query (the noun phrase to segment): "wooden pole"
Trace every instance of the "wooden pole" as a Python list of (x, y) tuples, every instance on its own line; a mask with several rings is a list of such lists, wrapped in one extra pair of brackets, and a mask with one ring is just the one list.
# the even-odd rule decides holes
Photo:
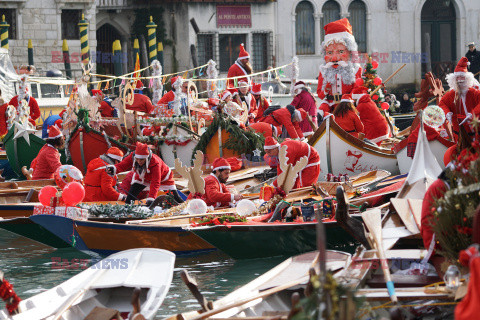
[(33, 45), (31, 39), (29, 39), (28, 42), (28, 64), (31, 66), (35, 65), (34, 64), (33, 47)]
[(62, 47), (64, 63), (66, 76), (67, 78), (72, 79), (72, 74), (70, 62), (69, 48), (66, 39), (64, 39), (63, 42)]
[[(144, 66), (149, 66), (147, 53), (146, 41), (144, 35), (142, 35), (144, 34), (140, 35), (141, 54), (142, 64)], [(150, 76), (150, 69), (146, 69), (144, 72), (148, 75), (146, 76)]]
[(163, 50), (164, 50), (163, 46), (163, 42), (159, 41), (161, 42), (158, 42), (158, 59), (161, 65), (163, 66), (164, 64), (164, 59)]
[(85, 18), (84, 14), (82, 13), (81, 21), (78, 23), (80, 34), (81, 47), (81, 51), (82, 63), (87, 64), (88, 64), (89, 60), (90, 60), (89, 51), (88, 30), (89, 23), (88, 22)]
[(377, 86), (377, 87), (374, 91), (370, 93), (370, 97), (371, 97), (387, 83), (401, 70), (406, 66), (406, 63), (405, 63), (400, 67), (385, 80), (382, 85)]
[(5, 15), (2, 15), (2, 22), (0, 22), (0, 39), (1, 47), (8, 50), (9, 48), (9, 41), (8, 30), (10, 25), (5, 21)]
[(156, 35), (156, 31), (157, 25), (153, 22), (153, 18), (154, 17), (150, 16), (150, 22), (146, 24), (148, 35), (149, 55), (149, 62), (151, 63), (152, 61), (157, 59), (157, 52)]

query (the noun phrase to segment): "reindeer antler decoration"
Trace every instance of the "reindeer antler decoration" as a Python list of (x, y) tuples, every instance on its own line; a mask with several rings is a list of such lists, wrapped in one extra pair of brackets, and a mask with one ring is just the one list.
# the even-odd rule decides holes
[(202, 169), (202, 165), (204, 157), (203, 153), (199, 150), (197, 150), (194, 162), (193, 160), (194, 166), (192, 167), (187, 167), (182, 165), (181, 161), (177, 157), (175, 160), (175, 169), (184, 179), (188, 180), (188, 190), (193, 194), (197, 193), (204, 194), (205, 192), (205, 182), (201, 176), (203, 173)]
[(286, 155), (287, 151), (287, 147), (288, 146), (284, 145), (280, 147), (279, 154), (279, 162), (282, 173), (278, 175), (277, 182), (278, 186), (283, 189), (283, 190), (287, 195), (291, 190), (295, 183), (298, 172), (299, 173), (304, 169), (308, 162), (308, 157), (304, 156), (299, 159), (295, 165), (289, 164), (287, 163), (289, 159)]
[(134, 88), (130, 82), (127, 82), (121, 93), (120, 97), (118, 97), (112, 102), (112, 106), (116, 107), (118, 110), (118, 116), (119, 120), (117, 122), (117, 126), (120, 132), (123, 132), (121, 125), (124, 124), (126, 134), (130, 139), (131, 137), (129, 133), (125, 114), (126, 106), (127, 104), (131, 105), (134, 101)]

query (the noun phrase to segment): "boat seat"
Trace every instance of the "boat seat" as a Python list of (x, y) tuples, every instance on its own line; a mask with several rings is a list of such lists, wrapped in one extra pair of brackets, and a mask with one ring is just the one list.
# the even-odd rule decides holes
[[(415, 275), (398, 275), (392, 274), (391, 276), (396, 288), (397, 286), (398, 288), (417, 287), (421, 287), (438, 282), (443, 280), (437, 276)], [(383, 274), (374, 274), (366, 283), (369, 287), (374, 288), (385, 288), (386, 285)]]

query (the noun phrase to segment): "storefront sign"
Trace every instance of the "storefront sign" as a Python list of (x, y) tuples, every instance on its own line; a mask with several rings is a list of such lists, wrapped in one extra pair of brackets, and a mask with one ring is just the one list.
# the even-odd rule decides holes
[(217, 27), (251, 27), (251, 5), (217, 5)]

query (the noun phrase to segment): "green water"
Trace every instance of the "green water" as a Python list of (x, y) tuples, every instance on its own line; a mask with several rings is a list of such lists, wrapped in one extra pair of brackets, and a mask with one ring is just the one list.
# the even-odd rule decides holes
[[(207, 299), (214, 300), (224, 296), (236, 288), (245, 284), (284, 260), (284, 258), (274, 258), (236, 261), (219, 252), (217, 252), (191, 257), (176, 258), (173, 281), (169, 292), (157, 314), (157, 319), (161, 319), (167, 316), (182, 312), (199, 309), (198, 304), (180, 278), (179, 271), (186, 268), (191, 275), (195, 277), (201, 290)], [(12, 283), (16, 292), (21, 298), (25, 299), (55, 286), (68, 279), (82, 270), (58, 269), (52, 268), (53, 261), (58, 258), (70, 260), (77, 259), (88, 259), (88, 256), (74, 249), (62, 249), (56, 250), (38, 243), (0, 229), (0, 270), (4, 271), (6, 279)], [(4, 303), (0, 301), (0, 308), (4, 307)]]

